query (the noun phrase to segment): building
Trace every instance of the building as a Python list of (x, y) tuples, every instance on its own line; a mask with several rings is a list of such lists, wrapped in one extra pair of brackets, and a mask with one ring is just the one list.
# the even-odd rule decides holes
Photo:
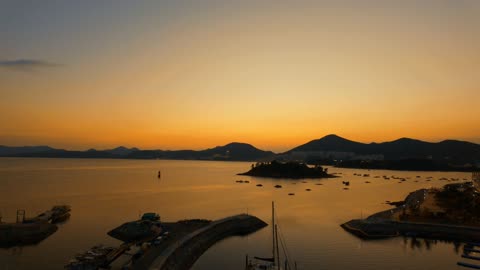
[(472, 172), (472, 181), (476, 190), (480, 190), (480, 171), (476, 171)]

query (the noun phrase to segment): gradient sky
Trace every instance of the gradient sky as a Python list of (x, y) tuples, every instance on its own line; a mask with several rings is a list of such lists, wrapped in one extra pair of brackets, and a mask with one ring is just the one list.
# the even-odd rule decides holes
[(362, 142), (381, 141), (410, 137), (431, 141), (458, 139), (480, 142), (480, 0), (426, 1), (211, 1), (203, 0), (181, 1), (4, 1), (0, 2), (0, 145), (47, 145), (72, 149), (105, 148), (121, 145), (165, 149), (203, 149), (236, 141), (247, 142), (264, 149), (280, 151), (332, 133)]

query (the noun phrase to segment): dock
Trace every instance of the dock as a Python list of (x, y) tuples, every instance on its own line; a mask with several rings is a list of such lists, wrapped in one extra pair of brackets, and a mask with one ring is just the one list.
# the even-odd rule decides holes
[(17, 210), (17, 217), (15, 223), (8, 223), (0, 222), (0, 247), (8, 247), (37, 244), (57, 231), (58, 229), (57, 223), (64, 221), (70, 217), (70, 206), (64, 205), (58, 205), (60, 206), (55, 206), (50, 210), (48, 210), (33, 218), (25, 218), (25, 210)]
[(476, 269), (480, 269), (480, 265), (470, 264), (472, 263), (457, 262), (457, 265), (469, 268)]
[[(480, 251), (472, 248), (479, 245), (478, 244), (468, 243), (464, 245), (463, 249), (463, 253), (460, 258), (471, 260), (477, 264), (480, 259), (480, 257), (469, 255), (472, 253), (480, 253)], [(463, 267), (476, 269), (480, 269), (480, 265), (468, 262), (464, 262), (460, 261), (456, 264)]]

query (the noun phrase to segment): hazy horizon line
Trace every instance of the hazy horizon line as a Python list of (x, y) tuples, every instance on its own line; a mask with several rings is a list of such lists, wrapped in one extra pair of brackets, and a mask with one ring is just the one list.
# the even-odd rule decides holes
[(466, 142), (480, 145), (480, 139), (455, 139), (449, 138), (438, 140), (430, 140), (418, 139), (410, 137), (398, 137), (397, 139), (380, 141), (371, 141), (367, 142), (363, 141), (359, 141), (335, 134), (331, 133), (318, 138), (312, 139), (288, 148), (284, 148), (283, 150), (270, 150), (270, 148), (257, 147), (255, 144), (247, 142), (237, 141), (233, 141), (208, 147), (209, 146), (199, 147), (182, 147), (174, 148), (157, 146), (159, 147), (145, 147), (145, 148), (128, 144), (117, 144), (110, 146), (89, 147), (81, 148), (57, 147), (51, 144), (26, 144), (18, 145), (4, 144), (0, 143), (0, 146), (9, 147), (49, 147), (54, 149), (70, 151), (87, 151), (91, 150), (100, 151), (112, 150), (121, 147), (131, 149), (135, 148), (139, 150), (162, 151), (181, 151), (185, 150), (200, 151), (228, 145), (234, 143), (247, 144), (263, 151), (270, 151), (276, 154), (288, 151), (304, 144), (330, 136), (336, 136), (351, 141), (364, 144), (368, 144), (377, 143), (377, 144), (391, 142), (403, 139), (408, 139), (420, 141), (428, 143), (438, 143), (449, 140)]

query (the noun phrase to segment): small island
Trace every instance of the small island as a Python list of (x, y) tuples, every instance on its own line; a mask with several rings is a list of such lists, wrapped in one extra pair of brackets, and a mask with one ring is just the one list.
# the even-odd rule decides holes
[(289, 178), (293, 179), (310, 178), (333, 178), (338, 176), (328, 174), (328, 170), (326, 167), (325, 169), (318, 165), (310, 167), (304, 163), (292, 162), (281, 162), (275, 160), (265, 163), (264, 162), (260, 163), (252, 164), (250, 171), (244, 173), (240, 173), (237, 175), (244, 175), (260, 177), (279, 178)]

